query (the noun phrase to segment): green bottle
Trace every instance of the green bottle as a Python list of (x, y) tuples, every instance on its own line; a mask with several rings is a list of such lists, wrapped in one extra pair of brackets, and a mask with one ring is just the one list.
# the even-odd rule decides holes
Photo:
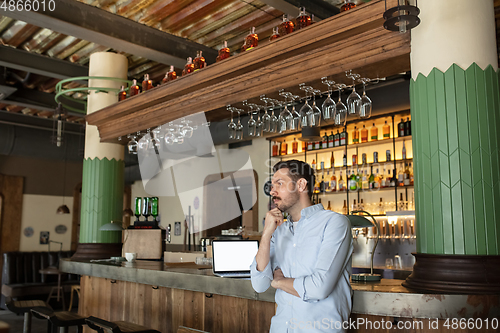
[[(353, 171), (349, 178), (349, 189), (352, 191), (356, 191), (357, 189), (357, 183), (356, 176)], [(351, 172), (350, 170), (349, 172)]]
[(373, 166), (371, 166), (371, 173), (369, 179), (369, 187), (370, 189), (374, 189), (375, 187), (374, 185), (375, 181), (375, 177), (373, 173)]

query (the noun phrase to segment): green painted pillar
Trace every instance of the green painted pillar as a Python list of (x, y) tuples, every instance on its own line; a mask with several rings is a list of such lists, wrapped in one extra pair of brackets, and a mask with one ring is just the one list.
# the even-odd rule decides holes
[(500, 291), (500, 252), (500, 157), (499, 153), (500, 137), (500, 99), (493, 1), (482, 1), (472, 4), (465, 0), (454, 1), (452, 6), (448, 1), (420, 0), (418, 4), (421, 10), (421, 24), (412, 31), (412, 47), (411, 58), (412, 78), (410, 89), (414, 162), (417, 246), (416, 261), (412, 275), (403, 284), (410, 288), (436, 292), (485, 293)]
[[(81, 215), (79, 244), (74, 258), (108, 258), (112, 256), (121, 256), (121, 247), (122, 233), (118, 231), (99, 231), (100, 227), (112, 221), (122, 221), (124, 184), (124, 147), (118, 144), (100, 143), (99, 133), (96, 126), (87, 125), (86, 130), (84, 167), (83, 165)], [(125, 56), (109, 52), (92, 53), (90, 60), (89, 77), (110, 77), (127, 79), (128, 60)], [(89, 114), (117, 102), (117, 94), (112, 92), (107, 93), (91, 91), (88, 97), (88, 106), (87, 113)], [(95, 87), (114, 88), (119, 89), (122, 83), (109, 80), (103, 80), (91, 79), (88, 86)]]

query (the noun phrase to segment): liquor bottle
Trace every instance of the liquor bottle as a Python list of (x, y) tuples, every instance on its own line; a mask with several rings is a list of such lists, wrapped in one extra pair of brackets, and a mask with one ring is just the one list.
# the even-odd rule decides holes
[(346, 151), (344, 151), (343, 160), (343, 166), (346, 167), (347, 165), (347, 156)]
[(331, 131), (331, 135), (328, 136), (328, 148), (333, 148), (334, 146), (334, 136), (333, 131)]
[(193, 58), (189, 57), (187, 58), (187, 62), (185, 66), (183, 71), (182, 72), (182, 76), (186, 75), (193, 72), (194, 68), (194, 64), (192, 63), (192, 59)]
[(367, 157), (366, 153), (363, 153), (362, 156), (362, 165), (366, 165), (367, 163)]
[(340, 134), (338, 129), (337, 132), (334, 136), (334, 147), (336, 147), (340, 145)]
[(364, 203), (363, 199), (360, 199), (360, 201), (358, 205), (358, 210), (364, 210)]
[(144, 92), (148, 90), (153, 88), (152, 80), (149, 79), (149, 74), (145, 74), (144, 77), (144, 79), (142, 83), (142, 92)]
[(352, 143), (354, 144), (359, 143), (359, 131), (358, 131), (356, 126), (355, 126), (353, 131), (352, 134)]
[(346, 200), (344, 200), (344, 204), (342, 208), (342, 214), (347, 215), (348, 213), (348, 208), (346, 202)]
[(359, 169), (357, 169), (356, 179), (356, 183), (357, 189), (362, 189), (362, 176), (363, 174), (361, 170), (361, 174)]
[(155, 222), (157, 221), (158, 213), (158, 207), (159, 209), (158, 201), (158, 197), (152, 197), (151, 200), (151, 214), (153, 217)]
[(403, 211), (406, 210), (405, 207), (405, 202), (403, 198), (403, 193), (400, 193), (400, 198), (397, 205), (399, 211)]
[(305, 7), (300, 7), (300, 10), (299, 15), (296, 19), (297, 25), (297, 30), (307, 27), (307, 26), (311, 25), (311, 18), (306, 12)]
[(320, 148), (320, 141), (316, 141), (314, 144), (314, 150), (319, 150)]
[(408, 116), (407, 119), (405, 123), (405, 136), (410, 136), (411, 134), (411, 121)]
[(331, 190), (330, 185), (331, 187), (330, 180), (330, 173), (328, 170), (327, 173), (325, 185), (325, 192), (330, 192)]
[(330, 210), (331, 212), (332, 209), (330, 201), (328, 201), (327, 211), (328, 210)]
[(378, 153), (376, 150), (373, 154), (373, 163), (378, 163)]
[(311, 165), (311, 168), (314, 170), (316, 170), (316, 162), (314, 158), (313, 161)]
[(398, 136), (401, 137), (405, 136), (405, 123), (402, 117), (401, 120), (399, 124), (398, 125)]
[(340, 10), (341, 12), (349, 10), (356, 7), (356, 5), (353, 0), (344, 0), (344, 4), (341, 6)]
[(127, 95), (126, 91), (125, 90), (125, 86), (121, 86), (120, 92), (118, 94), (118, 101), (121, 101), (126, 99)]
[(330, 168), (334, 169), (332, 168), (334, 168), (334, 155), (332, 151), (331, 153), (330, 164)]
[(323, 172), (322, 177), (320, 184), (320, 193), (325, 193), (326, 191), (326, 185), (324, 179), (324, 174)]
[(280, 37), (279, 34), (279, 29), (280, 28), (277, 27), (273, 28), (273, 32), (269, 39), (269, 41), (272, 41)]
[(174, 66), (170, 66), (170, 71), (168, 71), (162, 81), (162, 84), (166, 83), (173, 80), (177, 78), (177, 75), (175, 71), (174, 70)]
[(330, 179), (330, 191), (335, 192), (337, 189), (337, 183), (335, 174), (334, 171)]
[(281, 24), (280, 24), (278, 28), (279, 36), (284, 36), (294, 31), (294, 24), (288, 19), (288, 15), (287, 14), (283, 14), (283, 20)]
[(384, 188), (389, 186), (389, 185), (387, 181), (387, 177), (386, 179), (385, 174), (386, 170), (384, 166), (383, 172), (380, 177), (380, 180), (381, 186), (379, 187)]
[(381, 214), (385, 214), (385, 211), (383, 201), (381, 197), (378, 205), (378, 214), (383, 215)]
[(379, 169), (376, 169), (376, 174), (374, 176), (374, 189), (379, 189), (381, 186), (381, 179), (379, 175)]
[(355, 211), (358, 210), (358, 206), (356, 202), (356, 198), (355, 200), (354, 198), (353, 203), (351, 207), (351, 211)]
[(365, 125), (363, 125), (363, 128), (361, 130), (361, 142), (363, 143), (368, 142), (368, 131), (365, 127)]
[(197, 51), (197, 55), (193, 62), (194, 64), (194, 71), (196, 71), (205, 67), (206, 67), (206, 61), (204, 57), (202, 55), (202, 51)]
[(352, 166), (356, 166), (358, 164), (357, 161), (357, 156), (358, 155), (354, 154), (352, 156)]
[(316, 179), (314, 190), (314, 193), (319, 193), (320, 189), (320, 183), (318, 179)]
[(324, 149), (328, 148), (328, 136), (326, 132), (325, 131), (325, 135), (322, 138), (322, 143), (321, 148)]
[(343, 132), (340, 133), (340, 140), (339, 144), (340, 146), (345, 145), (346, 145), (347, 141), (347, 133), (345, 127), (343, 131)]
[(224, 44), (222, 48), (218, 51), (218, 55), (216, 59), (216, 62), (218, 62), (230, 57), (230, 50), (227, 46), (227, 41), (224, 41)]
[(403, 140), (402, 155), (402, 160), (406, 160), (406, 152), (405, 141)]
[(387, 121), (385, 121), (385, 123), (383, 127), (383, 139), (390, 139), (390, 125), (387, 124)]
[(309, 151), (313, 150), (313, 143), (312, 141), (308, 141), (307, 144), (307, 150)]
[(378, 129), (373, 122), (373, 125), (371, 129), (370, 130), (370, 137), (371, 141), (377, 141), (378, 139)]
[(397, 183), (396, 169), (393, 169), (393, 174), (391, 178), (390, 174), (390, 170), (389, 172), (390, 182), (390, 187), (395, 187), (397, 186), (396, 181)]
[(250, 30), (249, 34), (245, 37), (244, 50), (245, 51), (246, 51), (258, 46), (258, 36), (255, 32), (255, 27), (252, 27)]
[(349, 190), (354, 191), (358, 190), (357, 189), (357, 185), (356, 176), (353, 171), (349, 179)]
[(284, 142), (283, 140), (283, 144), (281, 146), (281, 155), (287, 155), (288, 150), (288, 146), (285, 140)]
[(302, 152), (305, 152), (307, 148), (307, 144), (306, 141), (302, 141), (302, 145), (301, 146)]
[(373, 173), (373, 166), (370, 167), (371, 171), (371, 174), (370, 174), (368, 182), (369, 182), (369, 189), (373, 189), (377, 188), (375, 186), (375, 175)]
[(369, 189), (369, 179), (367, 175), (367, 171), (365, 170), (363, 174), (362, 172), (361, 187), (364, 190)]
[(404, 186), (404, 172), (403, 163), (401, 163), (398, 172), (398, 186)]
[(340, 191), (344, 191), (345, 189), (345, 183), (342, 177), (342, 171), (340, 171), (340, 174), (338, 184), (338, 190)]
[(298, 141), (297, 143), (296, 138), (294, 138), (294, 141), (292, 143), (292, 152), (293, 154), (298, 153)]
[(134, 96), (139, 94), (140, 89), (138, 85), (137, 84), (137, 80), (135, 79), (133, 79), (133, 81), (132, 85), (129, 90), (129, 96)]
[(324, 164), (325, 166), (324, 161), (323, 159), (320, 163), (320, 169), (323, 170), (324, 170)]
[(409, 163), (410, 180), (410, 185), (413, 186), (414, 184), (414, 174), (413, 169), (411, 163)]
[(386, 150), (386, 161), (391, 161), (391, 150)]
[(405, 168), (403, 176), (403, 182), (405, 186), (411, 185), (410, 184), (411, 180), (410, 179), (410, 172), (408, 164), (409, 163), (405, 163)]
[(272, 156), (277, 156), (279, 155), (278, 144), (275, 142), (273, 142), (272, 147)]

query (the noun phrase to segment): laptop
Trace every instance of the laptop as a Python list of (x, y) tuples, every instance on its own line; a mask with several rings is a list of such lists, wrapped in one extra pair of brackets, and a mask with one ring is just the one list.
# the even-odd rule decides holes
[(250, 266), (252, 263), (258, 250), (258, 240), (214, 240), (212, 243), (213, 267), (213, 274), (221, 277), (244, 278), (250, 278)]

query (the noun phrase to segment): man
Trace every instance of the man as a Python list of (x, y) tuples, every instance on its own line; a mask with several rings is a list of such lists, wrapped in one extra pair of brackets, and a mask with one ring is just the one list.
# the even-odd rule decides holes
[[(349, 281), (351, 272), (352, 238), (349, 220), (344, 216), (324, 209), (321, 204), (312, 206), (311, 199), (315, 182), (314, 172), (308, 164), (297, 160), (278, 162), (273, 168), (272, 189), (271, 194), (277, 208), (268, 212), (265, 219), (265, 224), (258, 252), (251, 266), (251, 283), (256, 292), (264, 292), (271, 286), (276, 289), (275, 299), (278, 306), (276, 314), (272, 319), (270, 333), (290, 332), (344, 332), (343, 325), (347, 328), (351, 307), (352, 290)], [(288, 221), (284, 222), (283, 213), (288, 213)]]

